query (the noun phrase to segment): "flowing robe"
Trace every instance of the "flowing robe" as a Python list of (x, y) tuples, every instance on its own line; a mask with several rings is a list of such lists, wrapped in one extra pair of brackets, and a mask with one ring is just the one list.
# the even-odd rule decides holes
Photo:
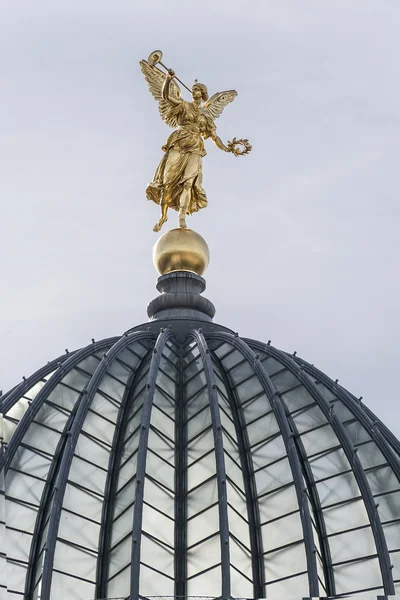
[(179, 210), (181, 194), (185, 181), (192, 180), (191, 195), (187, 210), (187, 215), (207, 206), (207, 197), (202, 185), (202, 157), (206, 155), (203, 138), (205, 139), (211, 136), (215, 130), (215, 125), (211, 118), (203, 114), (200, 108), (193, 103), (182, 100), (177, 106), (171, 106), (171, 111), (174, 115), (178, 123), (178, 128), (169, 137), (162, 149), (165, 153), (155, 173), (153, 180), (146, 188), (146, 198), (160, 205), (166, 202), (169, 208)]

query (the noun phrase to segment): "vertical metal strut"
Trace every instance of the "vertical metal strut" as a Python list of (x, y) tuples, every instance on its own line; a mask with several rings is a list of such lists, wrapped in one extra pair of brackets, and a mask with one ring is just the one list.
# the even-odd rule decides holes
[(346, 430), (337, 415), (332, 410), (329, 402), (308, 374), (291, 358), (287, 354), (272, 347), (257, 343), (262, 350), (282, 363), (304, 386), (316, 402), (334, 431), (353, 470), (367, 512), (375, 542), (382, 578), (383, 586), (385, 594), (395, 594), (390, 558), (385, 536), (371, 489), (357, 453)]
[(360, 422), (380, 450), (395, 474), (400, 483), (400, 462), (395, 457), (391, 449), (390, 444), (378, 427), (374, 426), (373, 416), (371, 417), (363, 410), (358, 402), (353, 397), (350, 393), (341, 386), (334, 383), (329, 377), (313, 366), (299, 359), (295, 362), (303, 365), (305, 371), (325, 385), (333, 394), (335, 394)]
[(102, 359), (91, 378), (81, 400), (69, 434), (69, 438), (62, 457), (54, 495), (54, 500), (49, 522), (43, 570), (41, 593), (41, 600), (50, 600), (55, 549), (57, 538), (61, 514), (64, 495), (67, 484), (68, 476), (77, 442), (89, 408), (104, 375), (110, 364), (119, 353), (127, 346), (138, 340), (151, 337), (150, 333), (137, 332), (119, 339)]
[(66, 374), (80, 362), (95, 352), (107, 349), (119, 338), (110, 338), (87, 346), (77, 351), (64, 362), (44, 385), (34, 400), (26, 411), (14, 433), (2, 458), (0, 456), (0, 470), (4, 467), (6, 473), (17, 450), (19, 445), (28, 429), (43, 403), (60, 382)]
[(162, 355), (163, 349), (168, 338), (174, 334), (169, 329), (160, 333), (154, 348), (149, 370), (143, 404), (141, 422), (141, 426), (138, 449), (135, 501), (134, 507), (133, 518), (131, 566), (130, 599), (135, 600), (139, 599), (140, 557), (143, 511), (144, 490), (148, 440), (151, 414), (156, 383), (157, 375)]
[(211, 417), (215, 449), (217, 480), (218, 501), (220, 528), (221, 564), (221, 594), (222, 598), (229, 598), (231, 594), (230, 567), (229, 532), (225, 464), (221, 423), (218, 399), (217, 388), (209, 350), (204, 337), (199, 330), (192, 330), (191, 335), (197, 342), (201, 357), (203, 363), (209, 397)]
[(136, 371), (133, 372), (119, 410), (109, 459), (107, 479), (105, 486), (104, 500), (101, 521), (101, 528), (99, 540), (99, 547), (96, 574), (96, 598), (105, 598), (107, 595), (107, 585), (109, 570), (109, 557), (108, 555), (111, 543), (114, 505), (114, 501), (118, 483), (119, 469), (121, 464), (125, 433), (127, 424), (127, 417), (131, 406), (132, 400), (136, 392), (136, 383), (140, 379), (143, 369), (152, 350), (151, 348), (143, 358)]
[(175, 597), (185, 597), (187, 589), (187, 504), (186, 500), (187, 484), (187, 429), (186, 418), (187, 410), (184, 403), (183, 360), (183, 348), (180, 344), (179, 351), (179, 361), (178, 366), (179, 370), (175, 414), (175, 441), (176, 445), (175, 456)]
[[(363, 412), (375, 423), (384, 437), (386, 441), (395, 452), (400, 456), (400, 442), (398, 439), (382, 421), (366, 406), (360, 403), (360, 407)], [(353, 402), (358, 404), (357, 400), (352, 395)]]
[(52, 492), (56, 484), (61, 459), (68, 439), (68, 435), (80, 403), (82, 395), (80, 394), (79, 398), (76, 402), (67, 420), (57, 445), (42, 494), (40, 502), (40, 506), (36, 517), (29, 556), (29, 560), (25, 582), (25, 595), (28, 600), (32, 600), (35, 587), (35, 574), (37, 563), (40, 553), (40, 549), (39, 544), (44, 523), (48, 507), (52, 497)]
[(263, 547), (260, 523), (260, 516), (259, 507), (257, 499), (257, 491), (252, 460), (249, 440), (243, 410), (238, 399), (236, 391), (230, 378), (218, 356), (212, 351), (213, 360), (219, 367), (224, 383), (232, 413), (239, 448), (240, 462), (243, 473), (243, 481), (246, 498), (247, 512), (249, 524), (249, 535), (252, 560), (253, 588), (253, 598), (264, 598), (266, 594), (265, 569), (263, 555)]
[(2, 396), (0, 396), (0, 412), (6, 414), (10, 409), (26, 392), (59, 366), (59, 364), (64, 362), (76, 352), (70, 352), (72, 353), (62, 355), (47, 364), (25, 379), (8, 392)]
[(207, 336), (225, 341), (237, 349), (247, 360), (257, 375), (269, 400), (280, 430), (285, 446), (292, 474), (299, 506), (304, 539), (309, 586), (309, 595), (314, 598), (319, 596), (319, 587), (316, 557), (316, 549), (313, 536), (312, 524), (300, 462), (293, 436), (288, 423), (282, 402), (262, 364), (253, 351), (243, 340), (229, 333), (219, 332), (215, 334), (211, 333)]

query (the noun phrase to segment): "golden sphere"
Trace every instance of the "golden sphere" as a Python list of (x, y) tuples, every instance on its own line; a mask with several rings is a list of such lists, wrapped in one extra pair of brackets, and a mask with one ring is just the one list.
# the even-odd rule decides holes
[(204, 238), (194, 231), (186, 228), (176, 228), (167, 232), (160, 237), (153, 248), (153, 262), (157, 271), (162, 275), (175, 271), (188, 271), (196, 274), (200, 276), (205, 272), (209, 262), (209, 248)]

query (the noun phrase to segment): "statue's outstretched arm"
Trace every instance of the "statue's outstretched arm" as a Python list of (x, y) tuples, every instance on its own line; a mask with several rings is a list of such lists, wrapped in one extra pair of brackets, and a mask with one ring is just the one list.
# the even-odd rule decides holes
[(216, 146), (221, 150), (228, 152), (230, 151), (228, 147), (224, 144), (220, 138), (216, 133), (216, 131), (215, 129), (211, 135), (211, 138)]
[(162, 88), (162, 96), (164, 100), (175, 106), (179, 105), (181, 101), (172, 95), (170, 91), (171, 83), (175, 74), (175, 72), (171, 69), (169, 69), (166, 75), (166, 78)]

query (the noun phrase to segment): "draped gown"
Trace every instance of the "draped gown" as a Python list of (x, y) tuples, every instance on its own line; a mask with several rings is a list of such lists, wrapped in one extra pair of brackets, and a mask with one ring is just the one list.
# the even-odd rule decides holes
[(178, 128), (169, 137), (162, 149), (165, 153), (155, 173), (153, 180), (146, 188), (146, 197), (159, 205), (167, 203), (168, 207), (179, 211), (181, 194), (185, 182), (191, 181), (191, 195), (187, 210), (187, 215), (207, 206), (207, 197), (202, 185), (202, 157), (206, 155), (203, 139), (210, 137), (214, 132), (216, 128), (212, 119), (201, 112), (201, 108), (192, 102), (182, 100), (179, 104), (170, 108), (178, 123)]

